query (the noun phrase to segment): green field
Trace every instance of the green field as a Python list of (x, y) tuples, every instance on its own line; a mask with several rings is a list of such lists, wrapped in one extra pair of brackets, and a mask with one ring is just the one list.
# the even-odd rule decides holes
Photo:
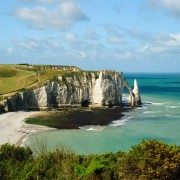
[[(10, 94), (25, 90), (25, 89), (32, 88), (40, 86), (45, 82), (48, 80), (55, 80), (61, 83), (68, 85), (68, 82), (66, 81), (66, 77), (74, 77), (76, 76), (80, 83), (82, 74), (83, 76), (83, 71), (79, 70), (77, 72), (73, 71), (71, 66), (62, 66), (62, 70), (61, 68), (57, 69), (53, 69), (52, 67), (44, 65), (28, 65), (24, 64), (26, 65), (0, 65), (0, 95), (2, 99), (2, 95), (5, 96), (9, 96)], [(61, 82), (60, 81), (56, 76), (61, 75), (63, 78)], [(93, 72), (87, 72), (89, 75)], [(66, 67), (66, 69), (63, 68)]]
[(18, 68), (21, 66), (11, 65), (0, 65), (0, 95), (10, 93), (15, 92), (24, 88), (26, 88), (37, 81), (37, 76), (35, 71), (29, 71), (21, 69)]

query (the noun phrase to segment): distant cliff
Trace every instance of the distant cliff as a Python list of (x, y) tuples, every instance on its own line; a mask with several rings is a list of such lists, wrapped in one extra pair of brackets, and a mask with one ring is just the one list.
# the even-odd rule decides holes
[(62, 75), (54, 76), (42, 85), (38, 87), (34, 87), (15, 94), (16, 95), (10, 96), (5, 102), (7, 110), (30, 109), (42, 109), (53, 108), (58, 107), (64, 105), (79, 104), (82, 99), (90, 100), (91, 104), (103, 106), (101, 105), (108, 105), (109, 102), (115, 105), (120, 105), (122, 102), (122, 92), (124, 88), (125, 81), (122, 74), (114, 71), (98, 71), (92, 72), (80, 71), (78, 72), (72, 72), (67, 76)]

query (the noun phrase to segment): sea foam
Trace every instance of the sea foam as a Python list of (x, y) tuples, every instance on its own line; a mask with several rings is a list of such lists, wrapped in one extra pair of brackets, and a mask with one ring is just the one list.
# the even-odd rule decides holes
[(166, 117), (170, 117), (179, 118), (180, 116), (180, 115), (165, 115)]
[(156, 105), (165, 105), (165, 103), (154, 102), (151, 104)]
[(146, 111), (142, 113), (148, 114), (157, 113), (157, 111)]
[(125, 125), (128, 120), (132, 118), (132, 116), (128, 116), (130, 117), (126, 117), (122, 119), (118, 120), (117, 120), (112, 121), (112, 123), (108, 125), (113, 127)]
[(168, 110), (169, 108), (172, 109), (180, 108), (180, 106), (165, 106)]
[(103, 126), (97, 125), (99, 126), (95, 126), (89, 127), (85, 130), (90, 131), (102, 131), (107, 127)]

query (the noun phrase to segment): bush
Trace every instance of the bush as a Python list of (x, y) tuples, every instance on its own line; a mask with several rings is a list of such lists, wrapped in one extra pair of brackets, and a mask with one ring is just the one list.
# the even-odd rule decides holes
[(77, 177), (81, 177), (83, 179), (116, 179), (116, 173), (115, 169), (117, 161), (117, 156), (112, 153), (105, 153), (107, 154), (97, 155), (82, 156), (83, 160), (82, 162), (75, 166), (74, 170)]
[(139, 144), (135, 146), (119, 160), (119, 177), (123, 179), (123, 178), (128, 179), (180, 179), (180, 150), (178, 147), (174, 146), (170, 146), (161, 142), (155, 141), (156, 140), (152, 140), (150, 141), (143, 141)]
[(98, 155), (77, 155), (62, 148), (57, 150), (53, 152), (43, 152), (33, 158), (32, 151), (28, 148), (18, 147), (11, 145), (7, 144), (0, 146), (0, 179), (78, 179), (82, 180), (87, 179), (102, 179), (111, 180), (122, 179), (133, 180), (140, 179), (145, 180), (156, 179), (173, 180), (180, 179), (180, 148), (175, 146), (170, 146), (161, 142), (152, 140), (150, 141), (143, 141), (134, 147), (126, 153), (118, 152), (114, 154), (113, 153), (109, 153)]
[(0, 149), (0, 161), (7, 160), (22, 161), (27, 160), (31, 155), (32, 157), (32, 152), (30, 148), (27, 147), (27, 148), (17, 146), (17, 147), (13, 145), (5, 144), (1, 146)]
[(5, 144), (0, 147), (0, 179), (5, 179), (8, 177), (9, 177), (8, 179), (15, 177), (17, 177), (17, 174), (21, 172), (24, 166), (27, 162), (32, 156), (32, 152), (30, 148), (17, 147), (13, 145)]

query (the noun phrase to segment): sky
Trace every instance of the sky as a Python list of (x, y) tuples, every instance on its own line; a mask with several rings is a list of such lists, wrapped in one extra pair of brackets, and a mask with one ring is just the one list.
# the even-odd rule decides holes
[(125, 72), (180, 72), (180, 0), (8, 0), (0, 2), (0, 64), (15, 64), (19, 63), (40, 64), (49, 64), (74, 65), (84, 69), (90, 69), (94, 70), (107, 69), (121, 70)]

